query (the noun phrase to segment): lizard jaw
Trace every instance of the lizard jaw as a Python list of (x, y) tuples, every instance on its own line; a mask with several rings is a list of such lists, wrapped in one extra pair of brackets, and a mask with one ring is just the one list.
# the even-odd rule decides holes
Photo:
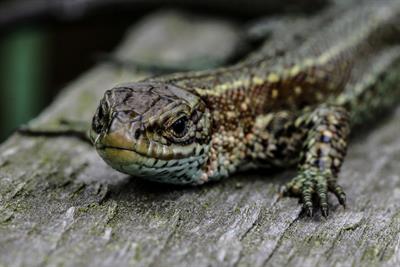
[(201, 168), (206, 160), (202, 155), (195, 155), (190, 157), (178, 159), (165, 160), (149, 157), (129, 149), (114, 147), (102, 147), (97, 149), (98, 154), (103, 158), (103, 160), (113, 168), (121, 172), (134, 176), (157, 182), (175, 184), (197, 184), (202, 183), (201, 176), (202, 172)]

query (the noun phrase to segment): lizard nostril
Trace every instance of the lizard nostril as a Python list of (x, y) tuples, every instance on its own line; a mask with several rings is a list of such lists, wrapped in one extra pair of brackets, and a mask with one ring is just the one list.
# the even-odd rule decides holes
[(137, 129), (134, 134), (135, 139), (139, 139), (140, 135), (141, 134), (140, 129)]

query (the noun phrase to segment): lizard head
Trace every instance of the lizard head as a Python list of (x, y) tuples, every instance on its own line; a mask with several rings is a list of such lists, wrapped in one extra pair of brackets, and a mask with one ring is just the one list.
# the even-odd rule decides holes
[(211, 123), (210, 113), (205, 104), (198, 96), (172, 84), (140, 82), (121, 85), (107, 91), (101, 101), (93, 118), (90, 136), (96, 149), (105, 162), (115, 169), (130, 175), (160, 182), (180, 184), (201, 183), (201, 169), (207, 159), (210, 141)]

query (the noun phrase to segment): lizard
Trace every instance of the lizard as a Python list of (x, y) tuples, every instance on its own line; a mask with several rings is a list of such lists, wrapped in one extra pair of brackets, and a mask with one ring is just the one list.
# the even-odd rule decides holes
[(341, 205), (346, 206), (346, 194), (337, 181), (346, 153), (351, 130), (392, 106), (400, 99), (400, 18), (400, 3), (393, 1), (370, 2), (365, 0), (358, 8), (346, 11), (338, 18), (310, 34), (295, 48), (266, 55), (265, 48), (236, 64), (211, 70), (176, 73), (148, 78), (141, 81), (118, 85), (106, 91), (93, 117), (90, 133), (90, 137), (99, 155), (114, 169), (133, 176), (164, 183), (197, 185), (226, 178), (241, 170), (263, 167), (297, 167), (298, 174), (281, 189), (281, 194), (300, 198), (305, 212), (312, 217), (314, 207), (319, 207), (324, 218), (329, 215), (328, 192), (334, 193)]

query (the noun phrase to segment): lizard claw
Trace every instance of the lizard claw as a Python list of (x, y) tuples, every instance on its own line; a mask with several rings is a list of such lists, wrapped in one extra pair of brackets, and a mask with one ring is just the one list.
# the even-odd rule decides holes
[(313, 208), (311, 207), (310, 207), (306, 208), (306, 210), (307, 216), (312, 217), (313, 217)]
[(329, 214), (329, 209), (326, 207), (321, 207), (321, 212), (323, 217), (327, 218)]
[(313, 206), (319, 206), (322, 216), (326, 218), (329, 216), (329, 208), (327, 195), (329, 191), (335, 194), (340, 204), (345, 207), (346, 203), (346, 196), (341, 186), (337, 185), (335, 177), (329, 172), (323, 172), (315, 168), (310, 168), (312, 169), (303, 170), (291, 181), (284, 186), (281, 187), (280, 194), (283, 196), (290, 195), (298, 197), (302, 200), (304, 210), (308, 216), (313, 217)]

